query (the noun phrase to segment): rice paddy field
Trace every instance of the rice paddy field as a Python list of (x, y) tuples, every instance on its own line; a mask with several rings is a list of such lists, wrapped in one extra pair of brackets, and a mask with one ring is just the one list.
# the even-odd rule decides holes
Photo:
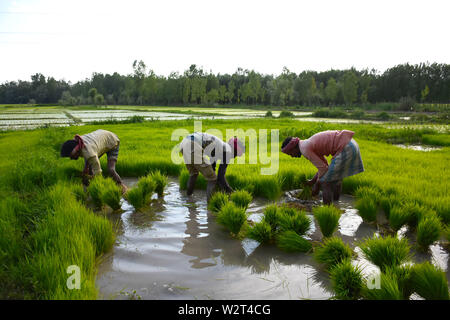
[[(238, 192), (229, 197), (217, 194), (206, 204), (205, 181), (200, 175), (193, 197), (187, 197), (185, 192), (188, 175), (183, 163), (172, 161), (173, 149), (180, 141), (170, 139), (175, 129), (194, 131), (194, 118), (162, 109), (149, 111), (107, 110), (121, 119), (139, 112), (154, 112), (161, 116), (139, 123), (92, 123), (102, 111), (58, 108), (46, 108), (45, 117), (61, 126), (25, 130), (21, 127), (0, 132), (0, 229), (0, 299), (19, 299), (448, 299), (449, 266), (448, 262), (450, 207), (449, 179), (450, 145), (448, 126), (405, 127), (380, 124), (303, 121), (292, 119), (264, 118), (257, 115), (242, 119), (242, 115), (223, 114), (234, 118), (202, 118), (202, 130), (217, 129), (225, 136), (227, 129), (255, 130), (262, 142), (259, 129), (279, 130), (279, 138), (260, 145), (265, 156), (250, 156), (250, 148), (246, 147), (245, 164), (230, 164), (227, 171), (228, 183)], [(366, 172), (344, 179), (342, 199), (331, 207), (322, 206), (320, 198), (312, 198), (305, 190), (304, 182), (317, 172), (309, 161), (278, 153), (281, 142), (288, 135), (304, 139), (322, 130), (352, 129), (361, 151)], [(122, 197), (109, 179), (99, 180), (85, 190), (81, 182), (82, 160), (74, 161), (58, 158), (61, 144), (75, 135), (88, 133), (100, 128), (116, 133), (121, 141), (116, 170), (131, 190)], [(20, 109), (2, 108), (0, 121), (10, 124), (21, 114), (21, 122), (43, 117), (38, 109)], [(68, 266), (79, 266), (81, 283), (78, 290), (68, 285)], [(271, 175), (263, 175), (260, 171), (274, 166), (279, 157), (278, 171)], [(106, 159), (101, 157), (102, 169), (107, 172)]]

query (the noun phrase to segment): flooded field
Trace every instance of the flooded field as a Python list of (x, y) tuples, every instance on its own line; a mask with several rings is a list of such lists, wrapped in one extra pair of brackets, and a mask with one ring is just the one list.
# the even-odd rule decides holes
[[(153, 202), (151, 208), (140, 212), (134, 212), (134, 208), (123, 200), (122, 206), (123, 212), (109, 214), (117, 226), (118, 232), (116, 244), (112, 252), (107, 255), (99, 267), (97, 282), (101, 298), (106, 299), (327, 299), (333, 296), (327, 273), (323, 271), (310, 254), (283, 252), (274, 245), (262, 245), (251, 239), (234, 240), (225, 229), (215, 222), (215, 217), (207, 210), (204, 191), (196, 190), (192, 197), (188, 197), (181, 191), (176, 180), (171, 180), (166, 188), (164, 198)], [(378, 232), (375, 226), (364, 223), (353, 207), (353, 197), (344, 195), (338, 205), (343, 211), (336, 234), (352, 246), (357, 241)], [(438, 245), (432, 246), (431, 254), (416, 256), (417, 260), (429, 260), (438, 265), (448, 274), (448, 253)], [(259, 221), (264, 207), (269, 203), (265, 200), (255, 199), (247, 210), (250, 220)], [(364, 265), (364, 274), (371, 273), (378, 268), (359, 256), (356, 262)], [(314, 241), (319, 241), (321, 236), (318, 226), (312, 222), (312, 228), (307, 236)], [(126, 179), (125, 183), (131, 186), (136, 183), (136, 179)], [(287, 200), (283, 197), (280, 202)], [(312, 215), (308, 214), (313, 222)]]

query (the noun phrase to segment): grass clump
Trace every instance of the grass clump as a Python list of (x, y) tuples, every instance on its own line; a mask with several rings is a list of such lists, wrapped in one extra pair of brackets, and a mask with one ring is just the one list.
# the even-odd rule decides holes
[(411, 214), (402, 207), (396, 206), (394, 206), (394, 207), (390, 209), (389, 219), (389, 223), (392, 229), (397, 232), (398, 230), (408, 223), (408, 222), (411, 218)]
[(364, 287), (363, 294), (364, 298), (371, 300), (402, 300), (403, 296), (402, 292), (399, 287), (397, 276), (391, 272), (385, 273), (380, 273), (380, 288), (372, 288)]
[(141, 177), (138, 182), (136, 187), (140, 189), (142, 193), (144, 198), (150, 195), (150, 196), (155, 192), (156, 188), (156, 183), (153, 178), (149, 175), (143, 177)]
[(358, 208), (358, 214), (362, 217), (364, 221), (369, 222), (374, 222), (376, 221), (377, 211), (377, 204), (375, 200), (371, 198), (367, 197), (365, 197), (357, 200), (355, 206), (357, 210)]
[(302, 200), (311, 200), (313, 198), (312, 195), (312, 187), (311, 187), (304, 183), (302, 191), (297, 195), (298, 198)]
[(411, 282), (415, 292), (419, 294), (422, 297), (428, 300), (449, 300), (449, 290), (445, 272), (436, 267), (427, 261), (423, 263), (414, 265), (411, 271)]
[(365, 257), (367, 259), (379, 267), (383, 273), (387, 268), (391, 268), (399, 266), (411, 258), (410, 249), (411, 249), (406, 238), (400, 239), (391, 236), (387, 236), (384, 238), (375, 238), (377, 237), (370, 238), (359, 244), (359, 246)]
[(227, 194), (223, 192), (215, 192), (211, 197), (208, 203), (208, 210), (212, 211), (214, 213), (219, 213), (223, 206), (229, 203), (229, 198)]
[(244, 190), (240, 190), (236, 191), (231, 194), (229, 199), (235, 204), (240, 207), (245, 209), (245, 211), (248, 207), (248, 206), (252, 200), (252, 196), (248, 191)]
[(266, 222), (270, 225), (273, 230), (275, 230), (278, 225), (278, 206), (275, 204), (271, 204), (264, 209), (263, 218), (262, 220)]
[(102, 199), (102, 201), (112, 208), (114, 211), (118, 210), (122, 207), (121, 206), (120, 202), (122, 197), (122, 191), (120, 187), (110, 178), (106, 179), (105, 180), (105, 181), (101, 195)]
[(343, 300), (355, 300), (360, 298), (362, 294), (363, 290), (364, 284), (362, 273), (360, 267), (352, 265), (351, 260), (344, 260), (343, 262), (339, 263), (333, 267), (330, 271), (330, 277), (332, 288), (335, 294), (335, 298)]
[(329, 269), (333, 267), (337, 264), (351, 258), (353, 254), (353, 250), (349, 246), (343, 242), (341, 238), (336, 237), (332, 237), (324, 240), (323, 244), (320, 246), (315, 248), (314, 253), (314, 258), (320, 263), (324, 264), (326, 269)]
[(293, 231), (300, 235), (304, 235), (310, 230), (311, 226), (311, 221), (304, 211), (300, 211), (293, 208), (283, 206), (278, 208), (278, 213), (277, 211), (278, 219), (278, 225), (281, 231)]
[(158, 169), (150, 174), (150, 178), (154, 181), (155, 185), (155, 187), (154, 191), (157, 193), (158, 197), (161, 197), (163, 195), (164, 191), (164, 189), (168, 183), (168, 179), (166, 175), (162, 174)]
[(225, 227), (229, 230), (235, 235), (237, 235), (241, 229), (241, 228), (246, 221), (246, 214), (244, 209), (237, 206), (233, 203), (228, 202), (222, 206), (217, 216), (217, 222)]
[(330, 237), (337, 229), (340, 216), (340, 210), (333, 206), (327, 206), (323, 205), (325, 206), (315, 207), (313, 210), (314, 217), (317, 219), (319, 226), (324, 237)]
[(96, 208), (100, 208), (102, 207), (104, 203), (102, 195), (104, 189), (106, 185), (105, 180), (106, 179), (101, 176), (96, 176), (90, 181), (88, 189), (88, 192), (91, 197), (92, 201), (96, 207)]
[(257, 223), (252, 227), (249, 228), (247, 235), (248, 237), (261, 243), (268, 243), (272, 240), (273, 236), (272, 229), (270, 225), (270, 224), (263, 220), (262, 221)]
[(441, 222), (436, 214), (430, 214), (421, 219), (417, 226), (416, 233), (417, 231), (417, 242), (421, 249), (426, 250), (432, 244), (440, 238), (441, 228)]
[(302, 237), (296, 232), (291, 230), (287, 230), (282, 232), (277, 236), (276, 241), (278, 247), (283, 250), (289, 252), (307, 252), (311, 250), (312, 246), (310, 242)]
[(137, 187), (130, 189), (126, 193), (125, 197), (130, 204), (136, 209), (134, 210), (138, 210), (145, 206), (146, 202), (145, 203), (145, 198), (141, 188)]

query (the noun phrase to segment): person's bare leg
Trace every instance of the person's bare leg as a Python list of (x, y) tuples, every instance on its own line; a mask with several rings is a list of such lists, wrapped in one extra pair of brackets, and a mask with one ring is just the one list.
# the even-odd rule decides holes
[(125, 193), (128, 188), (124, 185), (120, 177), (116, 171), (115, 168), (117, 160), (115, 159), (108, 159), (107, 161), (109, 174), (114, 181), (119, 185), (122, 187), (122, 192)]
[(189, 196), (193, 194), (194, 189), (195, 185), (198, 175), (198, 173), (194, 175), (190, 175), (189, 178), (187, 185), (187, 195)]
[(333, 182), (333, 201), (339, 201), (340, 196), (342, 191), (342, 180), (338, 180)]
[(321, 182), (322, 191), (323, 203), (325, 205), (330, 205), (332, 202), (333, 197), (332, 184), (328, 182)]

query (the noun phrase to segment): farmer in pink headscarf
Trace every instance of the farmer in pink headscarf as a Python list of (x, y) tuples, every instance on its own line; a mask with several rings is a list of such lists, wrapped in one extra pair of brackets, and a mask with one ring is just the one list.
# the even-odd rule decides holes
[[(194, 132), (183, 139), (180, 145), (180, 152), (182, 152), (185, 164), (190, 174), (187, 186), (187, 195), (191, 195), (194, 190), (195, 183), (200, 171), (207, 182), (207, 199), (208, 201), (217, 186), (229, 194), (233, 191), (229, 185), (225, 177), (226, 170), (230, 159), (240, 156), (245, 152), (245, 146), (236, 137), (232, 138), (226, 143), (217, 137), (208, 133)], [(216, 162), (220, 159), (220, 163), (217, 176), (215, 172)]]
[[(343, 178), (363, 172), (364, 168), (360, 153), (359, 146), (353, 138), (354, 132), (347, 130), (331, 130), (317, 133), (305, 140), (301, 140), (296, 137), (287, 137), (282, 144), (282, 152), (293, 157), (301, 157), (302, 155), (310, 161), (317, 167), (318, 171), (312, 179), (307, 181), (308, 185), (313, 186), (313, 195), (317, 195), (322, 187), (323, 204), (331, 204), (333, 200), (338, 202), (342, 188), (342, 182)], [(324, 156), (333, 155), (330, 165)]]

